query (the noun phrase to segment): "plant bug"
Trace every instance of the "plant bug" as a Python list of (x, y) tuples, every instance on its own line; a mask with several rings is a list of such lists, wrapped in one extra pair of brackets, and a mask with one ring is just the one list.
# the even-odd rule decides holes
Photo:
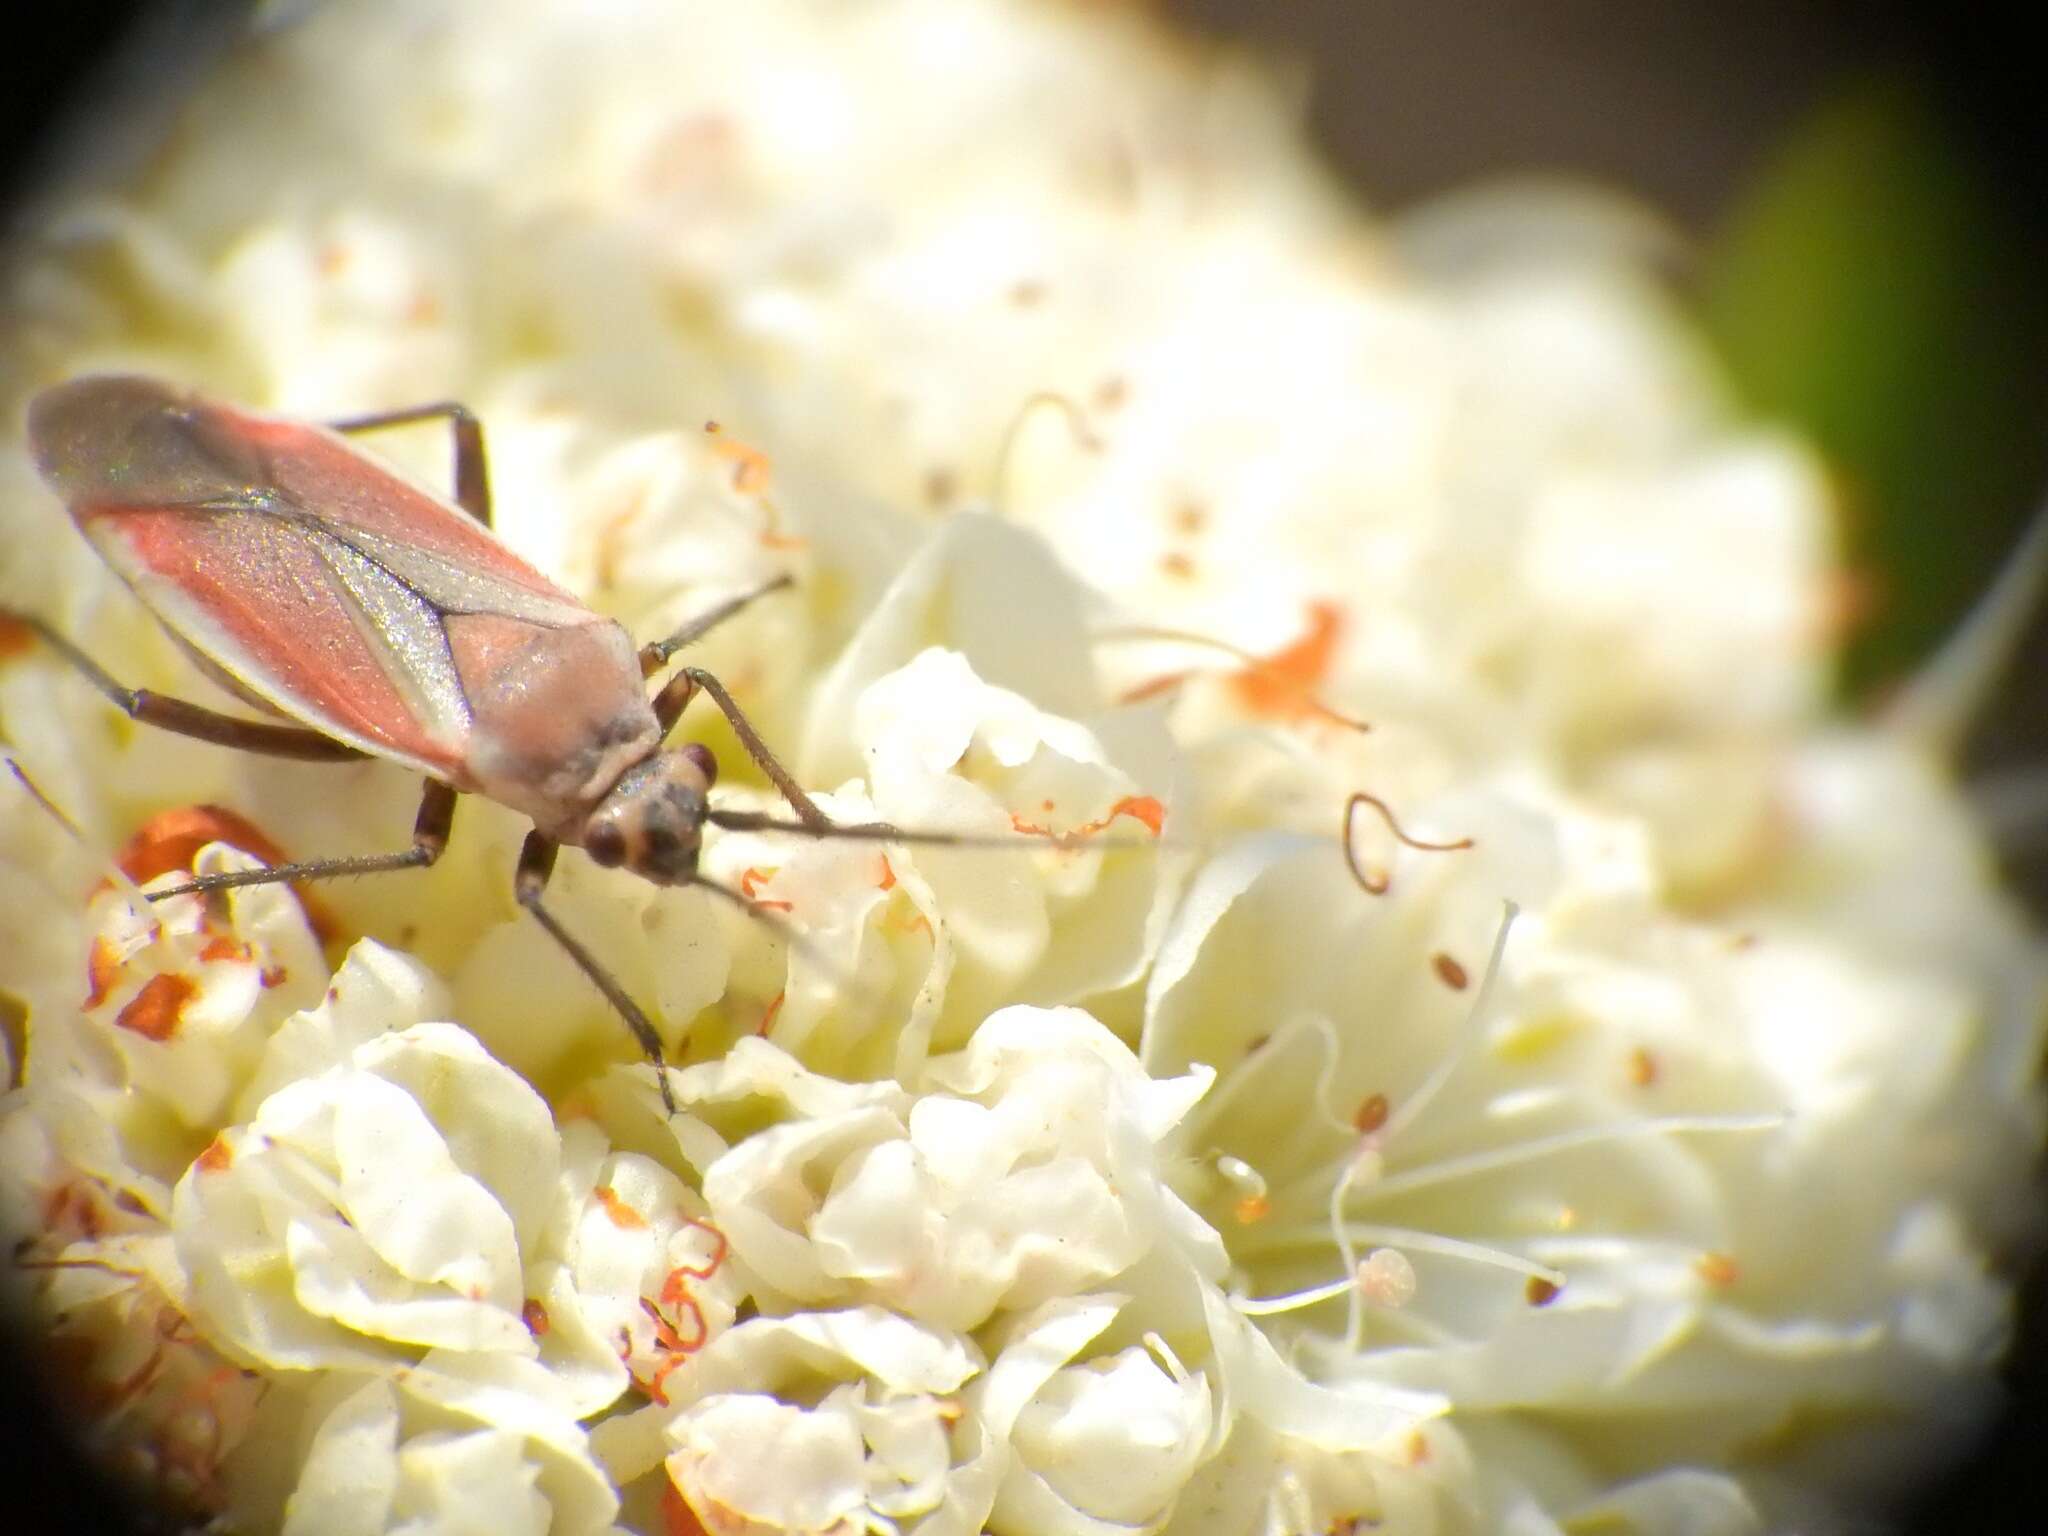
[[(768, 922), (743, 896), (697, 874), (703, 825), (906, 842), (975, 843), (983, 839), (832, 822), (793, 780), (715, 676), (684, 666), (649, 697), (642, 690), (677, 652), (755, 600), (793, 584), (785, 574), (643, 647), (517, 557), (494, 536), (481, 423), (462, 405), (445, 401), (317, 426), (237, 408), (146, 377), (97, 374), (53, 386), (30, 402), (27, 428), (35, 464), (81, 531), (203, 670), (274, 720), (250, 720), (119, 683), (79, 647), (38, 618), (20, 616), (112, 702), (136, 720), (244, 751), (325, 762), (386, 758), (427, 776), (410, 848), (393, 853), (302, 862), (198, 878), (154, 896), (426, 867), (446, 848), (458, 793), (484, 794), (532, 818), (514, 877), (515, 896), (617, 1010), (653, 1066), (666, 1109), (675, 1111), (658, 1034), (645, 1013), (541, 899), (563, 844), (661, 885), (700, 885)], [(662, 742), (699, 691), (722, 711), (745, 749), (794, 810), (794, 822), (709, 804), (718, 764), (701, 743), (665, 749)], [(453, 502), (412, 484), (347, 441), (352, 434), (440, 419), (453, 435)]]

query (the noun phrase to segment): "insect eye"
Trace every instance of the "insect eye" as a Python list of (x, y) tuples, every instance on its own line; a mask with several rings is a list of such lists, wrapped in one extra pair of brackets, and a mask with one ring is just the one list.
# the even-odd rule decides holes
[(680, 749), (683, 756), (701, 772), (707, 788), (715, 784), (718, 776), (718, 763), (710, 749), (702, 743), (687, 743)]
[(586, 852), (592, 860), (601, 866), (609, 868), (619, 866), (624, 860), (626, 850), (623, 836), (615, 825), (605, 822), (593, 827), (587, 832), (584, 844)]

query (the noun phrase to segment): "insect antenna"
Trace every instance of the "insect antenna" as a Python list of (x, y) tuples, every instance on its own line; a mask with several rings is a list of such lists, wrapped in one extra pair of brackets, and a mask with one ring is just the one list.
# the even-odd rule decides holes
[(1138, 838), (1104, 838), (1079, 832), (1059, 833), (1020, 830), (1006, 834), (980, 834), (901, 828), (886, 822), (810, 824), (751, 811), (713, 807), (706, 811), (706, 820), (726, 830), (786, 833), (810, 838), (899, 843), (910, 845), (1021, 849), (1038, 844), (1064, 849), (1099, 848), (1114, 850), (1174, 846), (1157, 835)]

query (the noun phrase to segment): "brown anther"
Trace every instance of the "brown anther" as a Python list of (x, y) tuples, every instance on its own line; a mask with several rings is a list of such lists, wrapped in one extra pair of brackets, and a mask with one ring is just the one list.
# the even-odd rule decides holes
[(1354, 1113), (1353, 1120), (1354, 1128), (1362, 1135), (1370, 1135), (1381, 1129), (1389, 1119), (1391, 1106), (1386, 1094), (1375, 1092), (1362, 1101)]
[(1436, 975), (1441, 982), (1452, 990), (1462, 991), (1469, 985), (1469, 976), (1464, 966), (1448, 953), (1438, 952), (1432, 956), (1431, 964)]
[(1647, 1088), (1654, 1085), (1659, 1075), (1659, 1064), (1657, 1058), (1646, 1048), (1638, 1046), (1630, 1051), (1627, 1062), (1627, 1072), (1630, 1083), (1637, 1088)]
[(1716, 1251), (1710, 1251), (1701, 1255), (1693, 1265), (1694, 1271), (1703, 1282), (1717, 1289), (1726, 1289), (1735, 1285), (1741, 1276), (1739, 1266), (1732, 1256)]

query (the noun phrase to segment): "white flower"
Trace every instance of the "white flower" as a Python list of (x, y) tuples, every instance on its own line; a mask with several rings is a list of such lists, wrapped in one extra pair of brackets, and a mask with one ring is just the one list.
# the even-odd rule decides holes
[(453, 1025), (419, 1024), (357, 1045), (344, 1062), (266, 1096), (247, 1125), (227, 1129), (195, 1160), (175, 1191), (171, 1219), (200, 1315), (240, 1350), (271, 1367), (341, 1366), (366, 1369), (404, 1359), (403, 1346), (532, 1355), (534, 1344), (522, 1316), (521, 1245), (537, 1236), (560, 1153), (545, 1105), (522, 1083)]
[[(1529, 193), (1482, 195), (1370, 224), (1312, 170), (1271, 82), (1228, 55), (1175, 63), (1147, 23), (1014, 0), (759, 0), (747, 6), (368, 1), (265, 32), (200, 93), (143, 183), (62, 203), (9, 269), (6, 398), (92, 368), (141, 369), (310, 418), (460, 396), (485, 420), (499, 532), (531, 561), (648, 640), (782, 574), (795, 578), (693, 649), (830, 817), (964, 837), (959, 846), (710, 829), (700, 890), (659, 888), (565, 852), (549, 907), (655, 1021), (677, 1114), (601, 995), (512, 897), (521, 818), (470, 796), (431, 871), (147, 902), (188, 872), (402, 847), (418, 785), (392, 764), (287, 764), (140, 727), (0, 618), (0, 838), (0, 1214), (23, 1246), (11, 1287), (109, 1400), (97, 1433), (188, 1506), (291, 1534), (691, 1530), (1034, 1535), (1784, 1529), (1854, 1518), (1858, 1476), (1918, 1460), (1981, 1406), (2012, 1293), (1986, 1261), (2033, 1231), (2043, 963), (1914, 719), (1880, 730), (1826, 718), (1832, 507), (1811, 453), (1733, 421), (1629, 211)], [(18, 441), (0, 445), (0, 607), (34, 607), (125, 683), (232, 708), (63, 523)], [(788, 817), (723, 719), (697, 705), (679, 727), (720, 759), (719, 806)], [(365, 441), (429, 484), (446, 476), (446, 439), (422, 428)]]
[(1097, 1521), (1148, 1530), (1167, 1519), (1185, 1482), (1209, 1446), (1213, 1407), (1207, 1380), (1199, 1375), (1176, 1380), (1145, 1350), (1130, 1347), (1108, 1360), (1060, 1369), (1025, 1408), (1012, 1432), (1018, 1458), (999, 1493), (996, 1518), (1005, 1528), (1047, 1530), (1079, 1526), (1075, 1512)]
[(426, 1532), (531, 1533), (535, 1536), (583, 1536), (607, 1528), (618, 1502), (547, 1371), (515, 1357), (451, 1359), (431, 1354), (423, 1365), (391, 1377), (336, 1373), (323, 1380), (308, 1411), (315, 1428), (296, 1486), (286, 1502), (282, 1530), (290, 1536), (423, 1536)]

